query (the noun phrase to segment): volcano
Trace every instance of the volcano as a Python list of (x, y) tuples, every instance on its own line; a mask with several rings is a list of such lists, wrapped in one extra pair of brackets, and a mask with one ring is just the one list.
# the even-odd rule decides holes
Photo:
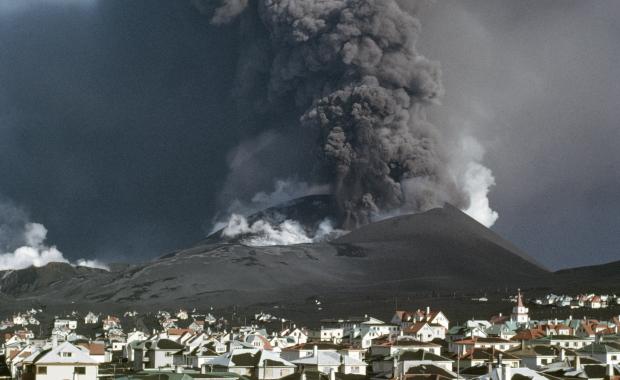
[[(447, 205), (424, 213), (399, 216), (366, 225), (332, 241), (284, 246), (253, 247), (222, 238), (221, 231), (188, 248), (169, 253), (147, 263), (119, 267), (111, 272), (94, 269), (73, 268), (67, 264), (55, 263), (42, 267), (0, 273), (0, 294), (18, 300), (27, 300), (45, 303), (77, 303), (90, 306), (143, 307), (182, 305), (213, 305), (218, 306), (251, 304), (269, 302), (293, 302), (312, 297), (346, 294), (350, 297), (380, 297), (403, 293), (410, 294), (434, 292), (446, 292), (534, 286), (547, 283), (552, 274), (530, 257), (456, 208)], [(249, 216), (250, 221), (266, 219), (273, 223), (294, 218), (310, 230), (335, 209), (330, 196), (309, 196)]]

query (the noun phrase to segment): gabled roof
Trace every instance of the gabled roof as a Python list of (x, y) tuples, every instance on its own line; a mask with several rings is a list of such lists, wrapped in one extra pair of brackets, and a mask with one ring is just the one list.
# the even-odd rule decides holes
[(360, 360), (354, 358), (347, 355), (340, 355), (339, 353), (327, 351), (318, 351), (318, 357), (313, 355), (298, 359), (292, 361), (292, 363), (299, 365), (299, 364), (310, 365), (331, 366), (338, 366), (341, 364), (355, 366), (366, 366), (366, 363)]
[(104, 355), (105, 353), (105, 345), (102, 343), (79, 343), (78, 345), (87, 349), (90, 355)]
[[(28, 362), (38, 365), (45, 364), (66, 364), (97, 365), (97, 362), (86, 353), (79, 348), (68, 342), (65, 342), (56, 347), (44, 350), (34, 354), (23, 361)], [(66, 352), (71, 353), (71, 356), (64, 356), (61, 354)]]
[(310, 342), (308, 343), (304, 343), (289, 347), (283, 349), (283, 351), (311, 350), (316, 346), (318, 350), (333, 350), (335, 351), (349, 348), (350, 346), (342, 344), (336, 344), (324, 342)]
[(491, 359), (494, 361), (498, 360), (501, 354), (503, 360), (520, 360), (519, 358), (511, 354), (490, 348), (481, 349), (479, 348), (475, 348), (468, 351), (463, 355), (461, 356), (460, 360), (483, 360), (487, 361)]
[(234, 350), (207, 361), (206, 364), (225, 367), (229, 368), (234, 367), (260, 367), (265, 364), (272, 367), (292, 367), (296, 366), (292, 363), (280, 358), (278, 355), (269, 351), (265, 351), (257, 349), (247, 349), (235, 349)]
[(620, 344), (612, 342), (608, 342), (604, 343), (593, 343), (584, 347), (577, 351), (585, 354), (596, 353), (605, 353), (603, 354), (611, 353), (616, 354), (620, 353)]
[(144, 342), (144, 348), (146, 349), (171, 350), (177, 351), (184, 348), (184, 345), (180, 344), (169, 339), (162, 339), (164, 338), (153, 341), (148, 341)]
[(404, 333), (409, 334), (416, 334), (426, 326), (428, 326), (428, 323), (426, 322), (416, 322), (416, 323), (409, 327), (404, 330)]
[(410, 367), (405, 375), (408, 379), (410, 377), (406, 375), (434, 375), (446, 378), (454, 379), (457, 378), (456, 374), (450, 371), (448, 371), (440, 367), (430, 364), (423, 364), (418, 366)]
[(557, 357), (557, 348), (553, 346), (541, 345), (536, 345), (532, 346), (526, 346), (525, 348), (521, 347), (516, 347), (505, 352), (514, 355), (518, 357), (531, 357), (546, 356)]

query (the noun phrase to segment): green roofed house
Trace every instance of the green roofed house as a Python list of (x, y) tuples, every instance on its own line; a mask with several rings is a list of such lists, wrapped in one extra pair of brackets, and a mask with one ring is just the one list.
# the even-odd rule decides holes
[(441, 368), (446, 371), (451, 371), (453, 366), (453, 360), (422, 350), (418, 350), (416, 351), (405, 351), (396, 355), (397, 368), (395, 372), (396, 376), (403, 374), (408, 373), (410, 368), (422, 365), (432, 365)]
[(605, 364), (620, 365), (620, 343), (612, 342), (605, 342), (603, 343), (593, 343), (589, 345), (584, 347), (577, 351), (580, 355), (589, 356), (594, 358)]
[(557, 359), (562, 349), (554, 346), (540, 345), (526, 345), (523, 342), (522, 345), (507, 351), (507, 353), (515, 356), (521, 359), (521, 365), (535, 370), (551, 363)]

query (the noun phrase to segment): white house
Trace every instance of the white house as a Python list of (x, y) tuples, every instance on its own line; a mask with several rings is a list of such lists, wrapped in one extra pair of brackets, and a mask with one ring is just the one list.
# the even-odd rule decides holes
[(439, 336), (436, 336), (436, 331), (426, 322), (418, 322), (412, 325), (411, 325), (404, 330), (403, 334), (410, 336), (420, 341), (425, 342), (429, 342), (437, 337), (442, 339), (445, 338), (445, 329), (439, 325), (440, 329)]
[(233, 350), (208, 361), (204, 364), (204, 368), (211, 372), (218, 372), (222, 371), (231, 372), (244, 376), (267, 380), (273, 380), (288, 376), (294, 373), (296, 368), (295, 365), (281, 358), (276, 354), (272, 352), (255, 349), (249, 349), (244, 348)]
[(80, 343), (77, 345), (86, 349), (90, 357), (98, 363), (104, 363), (112, 361), (112, 356), (111, 352), (106, 350), (104, 342), (92, 342), (88, 343)]
[(307, 371), (316, 371), (328, 374), (337, 372), (344, 374), (366, 375), (366, 371), (367, 363), (361, 360), (346, 355), (342, 355), (336, 352), (314, 350), (313, 355), (294, 360), (291, 362), (296, 365), (297, 365), (300, 370)]
[[(521, 365), (535, 370), (548, 365), (555, 361), (559, 358), (558, 354), (560, 350), (559, 348), (552, 346), (538, 345), (528, 346), (523, 343), (520, 347), (514, 348), (506, 352), (521, 359)], [(559, 359), (564, 361), (564, 357)]]
[(385, 356), (385, 357), (394, 355), (398, 352), (423, 350), (436, 355), (440, 355), (441, 351), (441, 345), (429, 342), (422, 342), (407, 336), (400, 336), (395, 339), (386, 339), (382, 341), (375, 341), (370, 348), (370, 352), (371, 356)]
[(77, 322), (76, 320), (66, 319), (56, 319), (55, 318), (53, 327), (61, 329), (62, 328), (73, 330), (77, 329)]
[(93, 312), (89, 312), (84, 318), (84, 323), (87, 324), (97, 324), (99, 320), (99, 319), (98, 315), (94, 314)]
[(23, 361), (25, 369), (22, 379), (27, 380), (96, 380), (98, 375), (98, 363), (94, 360), (85, 352), (67, 341), (61, 344), (35, 353)]
[(318, 340), (324, 342), (341, 343), (344, 335), (344, 328), (340, 327), (322, 327), (318, 330), (311, 330), (309, 336), (311, 339)]
[(184, 346), (169, 339), (158, 339), (154, 341), (147, 341), (142, 344), (133, 346), (134, 352), (134, 368), (138, 370), (149, 368), (159, 368), (172, 367), (174, 364), (174, 354), (184, 349)]

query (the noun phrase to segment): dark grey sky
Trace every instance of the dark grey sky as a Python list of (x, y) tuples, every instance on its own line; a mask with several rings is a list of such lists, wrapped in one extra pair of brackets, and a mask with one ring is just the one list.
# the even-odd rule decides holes
[[(27, 210), (31, 220), (41, 222), (49, 229), (49, 239), (70, 258), (95, 257), (108, 261), (145, 259), (200, 240), (217, 210), (221, 190), (230, 184), (229, 172), (230, 152), (243, 140), (254, 138), (273, 119), (240, 119), (239, 105), (232, 92), (241, 44), (233, 26), (215, 28), (187, 1), (130, 1), (27, 0), (0, 3), (0, 195)], [(446, 93), (443, 105), (432, 112), (436, 123), (469, 129), (488, 149), (484, 163), (493, 170), (497, 183), (491, 194), (492, 206), (501, 215), (494, 229), (552, 268), (557, 268), (620, 259), (620, 157), (619, 98), (620, 31), (615, 19), (620, 13), (620, 3), (613, 1), (453, 1), (440, 1), (422, 9), (423, 30), (420, 51), (442, 63)], [(267, 151), (266, 157), (283, 179), (293, 174), (297, 166)], [(235, 186), (267, 190), (273, 178), (252, 178)]]

